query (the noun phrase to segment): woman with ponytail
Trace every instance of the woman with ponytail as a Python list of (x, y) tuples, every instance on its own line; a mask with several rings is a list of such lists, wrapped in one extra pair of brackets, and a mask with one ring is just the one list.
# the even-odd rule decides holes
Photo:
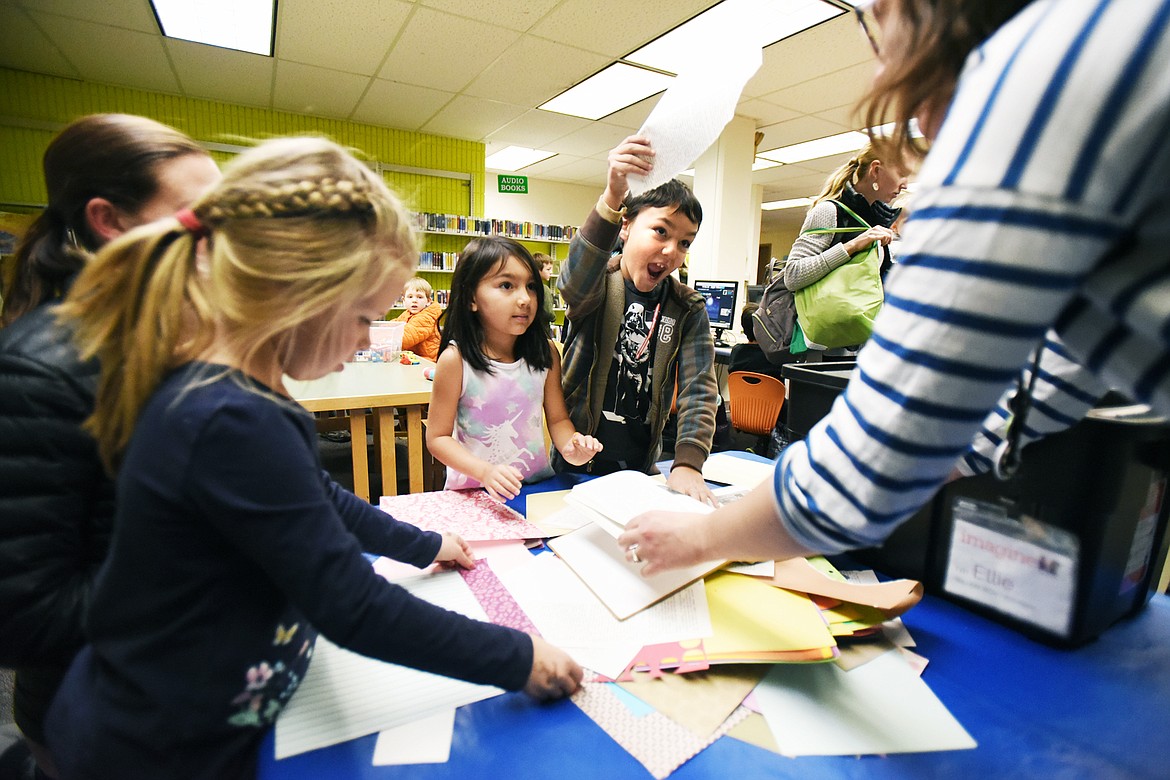
[(363, 549), (422, 567), (437, 562), (473, 567), (470, 550), (459, 536), (420, 531), (340, 489), (320, 467), (313, 418), (288, 395), (284, 377), (308, 381), (338, 370), (355, 351), (369, 347), (369, 325), (391, 308), (417, 263), (418, 249), (408, 214), (378, 175), (334, 144), (316, 138), (269, 140), (232, 161), (221, 184), (176, 217), (141, 228), (106, 247), (82, 273), (59, 313), (76, 331), (83, 357), (97, 357), (102, 367), (96, 411), (88, 423), (104, 463), (117, 474), (118, 499), (111, 550), (95, 585), (87, 626), (87, 644), (76, 657), (48, 714), (47, 736), (64, 778), (254, 778), (259, 745), (307, 672), (318, 632), (353, 652), (447, 676), (553, 699), (576, 691), (583, 672), (567, 655), (536, 637), (443, 610), (380, 578), (362, 555)]
[(71, 331), (54, 322), (56, 305), (98, 248), (127, 231), (186, 206), (220, 177), (217, 167), (205, 150), (178, 130), (139, 116), (100, 114), (77, 119), (52, 139), (42, 159), (49, 202), (17, 248), (15, 285), (6, 299), (0, 336), (0, 666), (15, 667), (14, 718), (25, 739), (25, 746), (34, 756), (39, 776), (57, 776), (44, 742), (42, 720), (73, 655), (82, 647), (82, 623), (94, 575), (106, 552), (113, 512), (113, 483), (103, 472), (93, 440), (80, 426), (93, 411), (98, 372), (97, 362), (81, 360), (71, 340)]
[[(908, 173), (900, 161), (880, 159), (873, 143), (868, 143), (828, 178), (820, 194), (815, 197), (802, 226), (801, 231), (782, 267), (784, 284), (790, 290), (795, 291), (811, 285), (848, 261), (849, 257), (877, 241), (884, 247), (895, 237), (891, 226), (901, 211), (888, 205), (906, 188)], [(857, 232), (819, 234), (806, 232), (812, 229), (855, 227)], [(806, 359), (820, 359), (819, 347), (811, 344)], [(889, 253), (885, 252), (881, 271), (883, 279), (891, 263)], [(863, 226), (857, 217), (861, 217), (869, 227)]]

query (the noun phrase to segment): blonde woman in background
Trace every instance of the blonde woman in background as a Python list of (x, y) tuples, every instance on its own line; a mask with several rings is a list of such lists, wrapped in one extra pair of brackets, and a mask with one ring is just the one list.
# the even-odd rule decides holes
[[(793, 292), (809, 286), (848, 261), (850, 256), (877, 242), (886, 247), (895, 235), (891, 227), (901, 211), (888, 205), (906, 188), (909, 173), (900, 161), (882, 161), (872, 144), (867, 143), (848, 161), (829, 176), (806, 215), (801, 231), (781, 269), (785, 286)], [(857, 233), (807, 234), (809, 229), (849, 227), (857, 226)], [(821, 354), (819, 345), (810, 344), (804, 360), (815, 362)], [(891, 264), (889, 252), (884, 250), (881, 271), (883, 279)], [(833, 200), (840, 202), (871, 226), (865, 227)]]

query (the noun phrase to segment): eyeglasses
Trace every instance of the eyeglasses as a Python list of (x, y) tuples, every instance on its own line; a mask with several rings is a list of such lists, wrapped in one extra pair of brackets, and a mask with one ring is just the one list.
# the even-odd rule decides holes
[(854, 13), (862, 31), (874, 52), (875, 56), (880, 56), (880, 34), (881, 30), (873, 11), (877, 0), (861, 0), (854, 5)]

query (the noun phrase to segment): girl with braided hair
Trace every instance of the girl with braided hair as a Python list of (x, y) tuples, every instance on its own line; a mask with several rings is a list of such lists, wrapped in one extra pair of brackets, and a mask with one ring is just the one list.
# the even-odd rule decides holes
[(47, 732), (63, 778), (254, 777), (259, 743), (305, 675), (318, 632), (354, 652), (420, 669), (550, 699), (574, 692), (583, 672), (567, 655), (535, 637), (442, 610), (379, 578), (362, 555), (363, 548), (422, 567), (437, 561), (469, 567), (474, 563), (464, 541), (396, 521), (332, 483), (318, 461), (313, 420), (288, 396), (283, 377), (307, 380), (338, 370), (346, 357), (369, 345), (369, 325), (394, 304), (418, 256), (404, 208), (378, 177), (341, 148), (321, 139), (270, 140), (230, 164), (220, 185), (190, 208), (111, 244), (84, 270), (61, 309), (85, 355), (101, 362), (97, 411), (88, 423), (105, 464), (117, 472), (118, 502), (111, 552), (95, 584), (85, 647), (75, 660), (48, 715)]

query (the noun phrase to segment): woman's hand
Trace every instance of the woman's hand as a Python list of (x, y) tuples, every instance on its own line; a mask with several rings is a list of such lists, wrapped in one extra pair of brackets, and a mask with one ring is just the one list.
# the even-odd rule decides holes
[(524, 689), (526, 693), (539, 701), (553, 700), (575, 693), (580, 686), (583, 676), (583, 668), (562, 650), (553, 646), (540, 637), (532, 634), (533, 652), (533, 661), (532, 670)]
[(848, 254), (852, 255), (865, 249), (876, 242), (882, 246), (889, 244), (895, 237), (894, 231), (889, 228), (878, 226), (873, 226), (860, 235), (843, 243)]
[(708, 529), (710, 524), (708, 515), (659, 511), (651, 511), (640, 515), (629, 522), (617, 541), (625, 552), (627, 560), (644, 564), (642, 571), (643, 576), (650, 576), (666, 570), (688, 567), (717, 557), (709, 553)]
[(484, 488), (494, 499), (501, 501), (513, 498), (518, 494), (522, 486), (522, 475), (515, 467), (505, 464), (500, 465), (489, 465), (480, 481)]
[(578, 432), (573, 434), (560, 451), (563, 458), (569, 463), (575, 466), (580, 466), (586, 464), (598, 453), (603, 449), (603, 445), (593, 436), (585, 435)]
[(475, 556), (469, 545), (460, 535), (449, 532), (442, 532), (442, 544), (434, 560), (435, 563), (457, 565), (466, 569), (471, 569), (475, 567)]

